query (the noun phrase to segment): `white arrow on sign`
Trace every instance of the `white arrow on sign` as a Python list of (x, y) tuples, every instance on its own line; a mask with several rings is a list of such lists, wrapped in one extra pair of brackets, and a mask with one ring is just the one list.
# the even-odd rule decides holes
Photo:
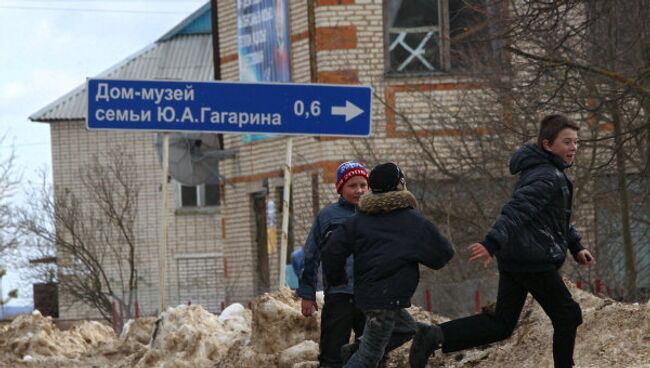
[(345, 122), (347, 122), (364, 112), (364, 111), (349, 101), (346, 100), (346, 104), (345, 107), (339, 106), (332, 106), (331, 111), (331, 115), (345, 115)]

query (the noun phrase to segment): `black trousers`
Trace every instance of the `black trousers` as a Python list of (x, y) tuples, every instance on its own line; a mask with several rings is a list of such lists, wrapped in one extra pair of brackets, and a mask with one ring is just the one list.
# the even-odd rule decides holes
[(319, 359), (321, 367), (342, 367), (341, 351), (341, 347), (349, 342), (352, 330), (353, 330), (357, 339), (362, 335), (365, 322), (365, 317), (362, 311), (355, 307), (354, 302), (353, 295), (349, 294), (326, 294), (321, 317), (320, 352)]
[(573, 354), (577, 328), (582, 322), (581, 309), (572, 297), (558, 272), (554, 270), (545, 272), (533, 273), (526, 273), (500, 272), (498, 292), (495, 315), (485, 313), (450, 321), (440, 325), (445, 339), (443, 346), (443, 352), (452, 352), (482, 345), (506, 339), (511, 335), (517, 323), (529, 291), (550, 318), (554, 329), (553, 338), (553, 353), (555, 368), (573, 367)]

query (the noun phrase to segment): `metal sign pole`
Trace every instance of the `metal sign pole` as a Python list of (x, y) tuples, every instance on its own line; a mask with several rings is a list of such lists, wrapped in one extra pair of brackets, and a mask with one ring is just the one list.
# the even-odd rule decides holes
[(286, 269), (287, 255), (288, 235), (289, 221), (290, 201), (291, 185), (292, 177), (291, 179), (292, 157), (292, 139), (290, 136), (287, 141), (286, 162), (284, 169), (283, 205), (282, 210), (283, 217), (282, 222), (281, 247), (280, 248), (280, 280), (279, 284), (280, 288), (286, 286)]
[(161, 313), (165, 310), (166, 270), (166, 261), (168, 237), (167, 211), (168, 207), (168, 183), (169, 161), (169, 132), (163, 132), (162, 163), (162, 197), (161, 240), (159, 250), (159, 313)]

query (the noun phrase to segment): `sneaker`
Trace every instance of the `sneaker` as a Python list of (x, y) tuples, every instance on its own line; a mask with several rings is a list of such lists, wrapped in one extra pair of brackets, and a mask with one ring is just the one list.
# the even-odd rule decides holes
[(443, 339), (443, 334), (441, 328), (437, 325), (430, 325), (422, 323), (418, 323), (416, 332), (413, 338), (409, 354), (409, 363), (411, 368), (423, 368), (425, 367), (430, 356), (438, 349), (442, 347)]
[(351, 343), (343, 345), (341, 348), (341, 356), (343, 364), (344, 365), (346, 364), (353, 354), (357, 351), (359, 347), (359, 343), (355, 342), (356, 343)]

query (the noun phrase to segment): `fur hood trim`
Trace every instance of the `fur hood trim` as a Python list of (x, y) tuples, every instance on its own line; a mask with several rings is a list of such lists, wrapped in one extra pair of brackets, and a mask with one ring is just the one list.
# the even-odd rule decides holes
[(383, 193), (375, 193), (369, 192), (363, 195), (360, 199), (359, 206), (359, 210), (371, 214), (387, 213), (395, 210), (409, 207), (413, 208), (417, 208), (417, 201), (413, 194), (405, 189), (401, 191), (394, 191)]

